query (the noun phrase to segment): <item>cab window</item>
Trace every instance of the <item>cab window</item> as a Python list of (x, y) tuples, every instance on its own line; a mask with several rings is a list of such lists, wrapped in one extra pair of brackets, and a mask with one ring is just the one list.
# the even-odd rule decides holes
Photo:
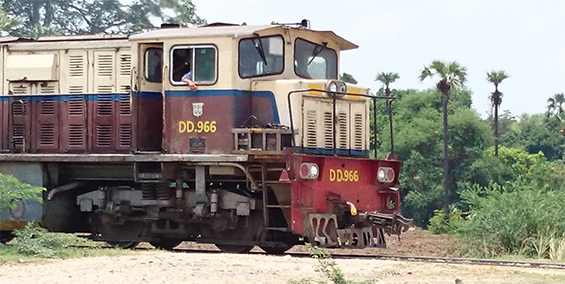
[(195, 83), (203, 85), (215, 83), (217, 76), (216, 68), (217, 64), (217, 52), (215, 46), (175, 46), (171, 51), (170, 60), (171, 58), (171, 64), (170, 73), (171, 83), (175, 85), (186, 85), (186, 83), (182, 82), (182, 77), (186, 75), (190, 77)]
[(334, 50), (327, 47), (325, 43), (321, 45), (298, 38), (295, 42), (294, 57), (294, 69), (297, 76), (309, 79), (337, 79), (337, 54)]
[(258, 37), (243, 39), (239, 41), (238, 62), (238, 70), (240, 78), (246, 78), (273, 75), (282, 73), (284, 69), (284, 42), (282, 36), (267, 36), (265, 37)]
[(148, 48), (145, 52), (144, 61), (145, 79), (150, 82), (162, 82), (162, 60), (163, 52), (162, 48)]

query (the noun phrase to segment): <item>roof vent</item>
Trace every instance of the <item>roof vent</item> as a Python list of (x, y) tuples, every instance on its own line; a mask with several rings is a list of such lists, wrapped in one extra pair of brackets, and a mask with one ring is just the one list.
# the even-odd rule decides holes
[(180, 24), (168, 23), (162, 23), (160, 27), (161, 29), (176, 28), (180, 28)]

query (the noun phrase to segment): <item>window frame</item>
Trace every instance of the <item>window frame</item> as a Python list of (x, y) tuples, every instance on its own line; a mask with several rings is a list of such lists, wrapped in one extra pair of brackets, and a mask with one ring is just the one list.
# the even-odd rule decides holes
[[(271, 34), (273, 35), (256, 36), (244, 38), (240, 39), (238, 43), (237, 60), (237, 67), (238, 75), (241, 79), (245, 79), (262, 77), (278, 75), (283, 74), (286, 68), (285, 64), (286, 50), (285, 41), (284, 37), (280, 34)], [(281, 56), (282, 66), (280, 72), (264, 74), (259, 74), (247, 76), (242, 76), (241, 71), (240, 65), (241, 59), (241, 44), (243, 41), (252, 40), (259, 38), (263, 39), (272, 38), (280, 38), (282, 43), (282, 58)]]
[[(293, 55), (293, 70), (295, 75), (301, 78), (310, 79), (319, 79), (338, 80), (339, 78), (339, 59), (338, 52), (334, 49), (312, 41), (299, 37), (298, 37), (294, 40), (293, 51), (294, 49)], [(328, 50), (332, 51), (335, 56), (335, 71), (334, 78), (310, 78), (303, 76), (297, 72), (297, 66), (294, 62), (296, 61), (297, 43), (299, 40), (318, 46), (323, 46), (324, 50)], [(326, 73), (327, 71), (327, 66), (326, 68)]]
[(169, 72), (168, 72), (170, 84), (174, 86), (186, 86), (186, 83), (181, 81), (173, 81), (174, 65), (174, 58), (173, 54), (175, 50), (182, 49), (190, 49), (192, 58), (191, 59), (191, 70), (193, 73), (193, 80), (195, 74), (194, 70), (195, 60), (195, 53), (197, 49), (201, 49), (210, 48), (214, 50), (214, 60), (213, 67), (214, 65), (214, 70), (213, 80), (209, 80), (205, 81), (201, 80), (194, 80), (195, 84), (199, 85), (207, 86), (216, 84), (219, 78), (219, 70), (218, 72), (219, 65), (219, 61), (218, 56), (219, 54), (217, 46), (213, 44), (178, 44), (171, 47), (169, 51)]
[[(163, 81), (162, 75), (163, 69), (163, 57), (164, 51), (163, 47), (149, 47), (145, 49), (143, 60), (144, 72), (144, 78), (147, 82), (156, 83), (162, 83)], [(161, 52), (161, 67), (159, 68), (161, 72), (161, 79), (159, 80), (151, 80), (148, 75), (149, 75), (148, 56), (148, 52), (151, 50), (160, 50)]]

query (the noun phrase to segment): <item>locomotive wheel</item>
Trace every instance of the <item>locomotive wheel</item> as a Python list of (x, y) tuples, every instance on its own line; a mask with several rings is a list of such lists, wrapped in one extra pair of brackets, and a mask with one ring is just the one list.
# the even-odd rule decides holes
[(268, 254), (282, 254), (293, 247), (293, 246), (299, 242), (297, 236), (291, 233), (288, 233), (276, 231), (269, 231), (267, 237), (266, 241), (269, 242), (274, 243), (274, 245), (260, 245), (258, 246)]
[(14, 237), (10, 231), (0, 231), (0, 243), (5, 244), (13, 239)]
[(168, 250), (172, 250), (177, 246), (182, 243), (182, 240), (177, 239), (165, 238), (160, 238), (159, 240), (151, 241), (150, 240), (150, 244), (156, 248), (161, 249)]
[[(237, 225), (235, 229), (230, 230), (226, 230), (221, 232), (215, 232), (216, 239), (225, 240), (225, 241), (234, 242), (240, 241), (244, 242), (248, 242), (257, 241), (259, 237), (261, 231), (262, 225), (262, 219), (260, 214), (252, 214), (246, 218), (240, 218)], [(223, 252), (230, 253), (248, 253), (252, 248), (253, 250), (254, 245), (239, 245), (223, 244), (219, 243), (214, 245)]]
[(97, 235), (96, 238), (104, 241), (113, 248), (133, 248), (139, 244), (137, 240), (141, 234), (144, 224), (141, 222), (136, 222), (128, 221), (122, 224), (115, 224), (112, 217), (110, 215), (102, 214), (97, 214), (93, 217), (97, 219), (93, 223), (93, 235)]
[(120, 242), (110, 241), (106, 241), (107, 244), (113, 248), (117, 248), (128, 249), (136, 247), (139, 243), (140, 242)]

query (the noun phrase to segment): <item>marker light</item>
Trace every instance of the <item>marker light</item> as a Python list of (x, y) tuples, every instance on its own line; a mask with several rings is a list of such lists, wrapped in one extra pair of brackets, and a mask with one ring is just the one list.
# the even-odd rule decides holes
[(395, 177), (395, 173), (393, 169), (389, 167), (379, 167), (377, 174), (377, 180), (382, 183), (389, 183), (393, 181)]
[(314, 179), (318, 178), (319, 174), (319, 167), (314, 163), (302, 163), (300, 167), (300, 177), (303, 179)]

